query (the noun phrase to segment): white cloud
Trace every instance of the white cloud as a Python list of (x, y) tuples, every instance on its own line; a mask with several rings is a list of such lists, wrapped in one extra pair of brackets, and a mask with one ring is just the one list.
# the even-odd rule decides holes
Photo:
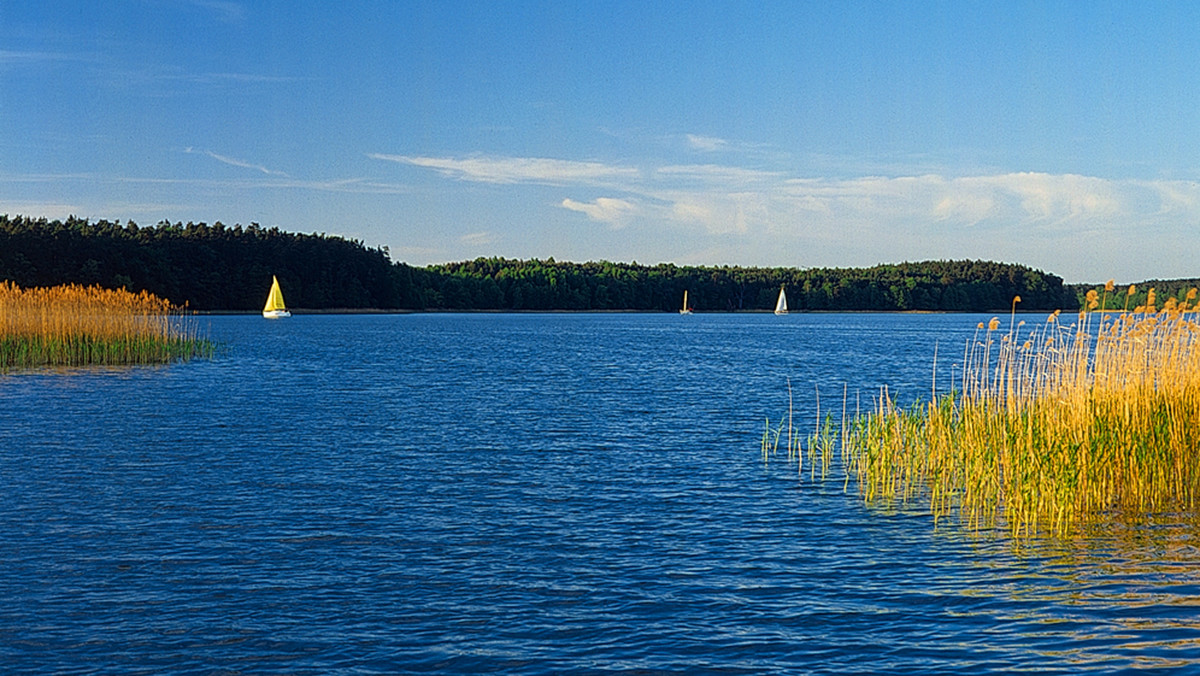
[(1159, 205), (1158, 215), (1169, 215), (1178, 213), (1193, 214), (1200, 213), (1200, 182), (1192, 181), (1161, 181), (1159, 182), (1148, 182), (1142, 185), (1147, 192), (1152, 194)]
[(84, 55), (58, 52), (26, 51), (0, 50), (0, 64), (31, 64), (76, 61), (94, 60), (94, 57)]
[(592, 220), (609, 223), (616, 227), (622, 226), (627, 218), (635, 213), (637, 209), (636, 205), (626, 200), (614, 198), (607, 198), (601, 197), (590, 203), (580, 202), (566, 198), (559, 204), (564, 208), (586, 214)]
[(616, 223), (636, 212), (678, 223), (701, 222), (710, 233), (777, 231), (791, 223), (810, 227), (812, 223), (835, 219), (840, 223), (881, 228), (890, 223), (939, 223), (946, 227), (986, 224), (1009, 229), (1040, 228), (1108, 227), (1120, 220), (1144, 218), (1163, 212), (1195, 218), (1200, 210), (1200, 186), (1194, 182), (1142, 182), (1113, 180), (1069, 174), (1022, 173), (953, 177), (932, 174), (894, 177), (868, 176), (849, 178), (794, 178), (782, 172), (714, 164), (660, 166), (645, 172), (613, 164), (539, 158), (501, 157), (441, 158), (374, 154), (374, 158), (427, 168), (460, 180), (508, 184), (529, 183), (582, 186), (622, 191), (626, 195), (605, 197), (588, 203), (565, 198), (559, 206), (586, 214), (594, 220)]
[(759, 192), (725, 193), (678, 193), (671, 196), (669, 217), (679, 223), (700, 225), (706, 233), (713, 235), (747, 234), (753, 231), (765, 231), (770, 224), (772, 211), (769, 196)]
[(672, 203), (670, 210), (672, 216), (679, 220), (684, 221), (700, 222), (702, 223), (711, 221), (712, 217), (712, 210), (709, 205), (702, 204), (698, 202), (686, 200), (682, 200)]
[(786, 176), (782, 173), (711, 164), (702, 165), (672, 165), (656, 168), (655, 173), (665, 179), (683, 179), (720, 184), (725, 186), (740, 185), (769, 181), (775, 183)]
[(985, 221), (1043, 225), (1105, 220), (1135, 215), (1149, 193), (1135, 182), (1125, 182), (1073, 175), (1055, 175), (1035, 173), (1017, 173), (1000, 175), (947, 178), (936, 175), (888, 178), (884, 177), (866, 177), (840, 180), (814, 179), (787, 181), (785, 191), (791, 198), (803, 201), (810, 209), (868, 218), (926, 218), (937, 221), (951, 221), (969, 225)]
[(617, 179), (636, 179), (639, 174), (637, 169), (594, 162), (564, 160), (544, 158), (498, 157), (442, 158), (402, 156), (373, 153), (371, 158), (433, 169), (447, 176), (464, 180), (506, 184), (515, 183), (538, 183), (555, 185), (574, 184), (590, 184)]
[(724, 139), (699, 135), (687, 134), (686, 139), (689, 146), (694, 149), (709, 152), (713, 152), (726, 149), (730, 144)]
[(1074, 175), (1052, 175), (1040, 173), (1016, 173), (996, 176), (958, 179), (957, 183), (977, 189), (982, 187), (995, 195), (1006, 195), (1018, 200), (1026, 217), (1037, 220), (1056, 220), (1117, 216), (1123, 210), (1122, 201), (1117, 193), (1122, 189), (1120, 183), (1097, 178)]
[(494, 233), (490, 231), (483, 231), (481, 232), (470, 233), (458, 238), (461, 243), (472, 246), (478, 246), (492, 244), (499, 241), (499, 237)]
[(55, 202), (20, 201), (0, 199), (0, 213), (13, 217), (20, 215), (36, 218), (63, 219), (73, 215), (79, 215), (81, 210), (77, 205)]
[(196, 150), (191, 147), (186, 147), (183, 152), (191, 154), (202, 154), (225, 164), (241, 168), (251, 169), (268, 175), (279, 176), (287, 176), (285, 172), (272, 170), (264, 166), (254, 164), (241, 160), (218, 154), (208, 150)]
[[(207, 190), (235, 191), (284, 190), (330, 192), (334, 193), (392, 195), (412, 193), (412, 187), (405, 184), (376, 181), (360, 178), (317, 180), (304, 180), (287, 177), (281, 172), (274, 173), (271, 177), (214, 179), (180, 178), (154, 178), (135, 176), (108, 175), (92, 173), (68, 174), (5, 174), (0, 171), (0, 188), (6, 184), (18, 184), (43, 185), (59, 191), (62, 184), (71, 183), (93, 186), (143, 186), (147, 189), (177, 187)], [(21, 198), (21, 202), (30, 202), (35, 200)]]
[(956, 221), (969, 225), (977, 224), (995, 212), (997, 205), (991, 193), (987, 191), (981, 191), (973, 195), (970, 191), (966, 191), (953, 194), (945, 194), (934, 206), (932, 215), (938, 221)]
[[(811, 177), (725, 164), (664, 165), (636, 170), (612, 164), (529, 158), (481, 157), (467, 159), (389, 156), (380, 158), (428, 168), (460, 180), (571, 186), (605, 191), (608, 196), (588, 202), (565, 198), (558, 206), (619, 227), (637, 219), (640, 247), (661, 245), (665, 260), (680, 260), (695, 252), (725, 250), (726, 259), (693, 262), (796, 265), (866, 265), (889, 261), (941, 258), (974, 258), (1020, 262), (1076, 279), (1139, 274), (1122, 270), (1142, 269), (1147, 276), (1190, 269), (1191, 264), (1172, 240), (1189, 237), (1200, 225), (1200, 183), (1193, 181), (1144, 181), (1032, 172), (947, 176), (935, 173), (895, 176)], [(625, 241), (614, 241), (591, 256), (616, 258), (610, 251), (629, 247)], [(640, 248), (632, 257), (647, 258)]]
[(219, 84), (223, 83), (244, 84), (277, 83), (285, 83), (302, 81), (301, 77), (265, 75), (253, 73), (223, 72), (210, 72), (172, 76), (162, 76), (161, 79), (179, 79), (204, 84)]

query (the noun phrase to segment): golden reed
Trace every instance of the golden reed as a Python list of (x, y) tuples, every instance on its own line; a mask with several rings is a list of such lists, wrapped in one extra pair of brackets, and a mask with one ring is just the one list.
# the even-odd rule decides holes
[(212, 344), (197, 337), (194, 327), (183, 321), (183, 310), (146, 292), (136, 293), (75, 285), (24, 289), (8, 282), (0, 282), (0, 370), (51, 366), (120, 365), (162, 363), (212, 354)]
[(936, 519), (955, 518), (969, 528), (1005, 528), (1017, 537), (1043, 533), (1064, 534), (1117, 517), (1167, 513), (1195, 515), (1200, 504), (1200, 327), (1195, 320), (1196, 288), (1181, 301), (1169, 297), (1159, 310), (1154, 292), (1135, 310), (1104, 313), (1114, 288), (1110, 281), (1102, 297), (1092, 291), (1076, 323), (1064, 327), (1059, 311), (1049, 316), (1043, 324), (1029, 330), (1023, 321), (1002, 330), (998, 318), (977, 326), (977, 334), (964, 351), (962, 367), (951, 393), (933, 397), (928, 403), (901, 409), (883, 389), (869, 412), (843, 418), (840, 440), (829, 432), (830, 417), (808, 440), (809, 453), (827, 461), (835, 440), (839, 440), (847, 473), (868, 503), (887, 506), (923, 500)]

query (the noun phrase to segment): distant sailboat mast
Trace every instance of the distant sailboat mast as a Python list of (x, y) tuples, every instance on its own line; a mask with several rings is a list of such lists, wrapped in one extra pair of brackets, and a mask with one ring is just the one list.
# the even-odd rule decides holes
[(781, 315), (788, 314), (787, 302), (785, 290), (783, 286), (781, 286), (780, 292), (778, 297), (776, 306), (774, 312), (777, 315)]
[(680, 315), (688, 315), (692, 314), (692, 308), (688, 304), (688, 294), (687, 290), (684, 290), (682, 307), (680, 310)]

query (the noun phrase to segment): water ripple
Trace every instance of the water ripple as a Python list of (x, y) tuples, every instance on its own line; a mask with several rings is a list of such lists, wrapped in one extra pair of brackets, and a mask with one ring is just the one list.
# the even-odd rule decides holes
[(841, 478), (816, 483), (781, 461), (763, 466), (757, 447), (764, 417), (785, 411), (790, 377), (798, 419), (812, 420), (819, 385), (825, 410), (847, 390), (869, 394), (885, 382), (912, 398), (929, 388), (933, 341), (945, 346), (969, 334), (977, 318), (954, 316), (420, 315), (304, 318), (274, 324), (247, 317), (212, 318), (213, 337), (226, 345), (217, 359), (159, 368), (0, 376), (0, 594), (0, 659), (9, 673), (718, 673), (1109, 672), (1194, 666), (1200, 654), (1200, 544), (1187, 518), (1147, 520), (1061, 542), (1010, 543), (999, 534), (971, 535), (932, 521), (918, 510), (875, 511), (843, 491)]

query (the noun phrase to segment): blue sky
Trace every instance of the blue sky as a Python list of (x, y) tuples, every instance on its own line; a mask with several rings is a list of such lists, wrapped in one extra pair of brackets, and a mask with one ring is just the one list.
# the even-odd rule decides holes
[(116, 220), (257, 223), (293, 231), (338, 234), (390, 249), (393, 259), (420, 265), (486, 256), (764, 266), (863, 266), (909, 260), (972, 258), (1024, 263), (1078, 282), (1200, 276), (1193, 252), (1200, 221), (1200, 4), (1188, 2), (461, 2), (260, 2), (227, 0), (115, 0), (104, 2), (0, 2), (0, 213)]

